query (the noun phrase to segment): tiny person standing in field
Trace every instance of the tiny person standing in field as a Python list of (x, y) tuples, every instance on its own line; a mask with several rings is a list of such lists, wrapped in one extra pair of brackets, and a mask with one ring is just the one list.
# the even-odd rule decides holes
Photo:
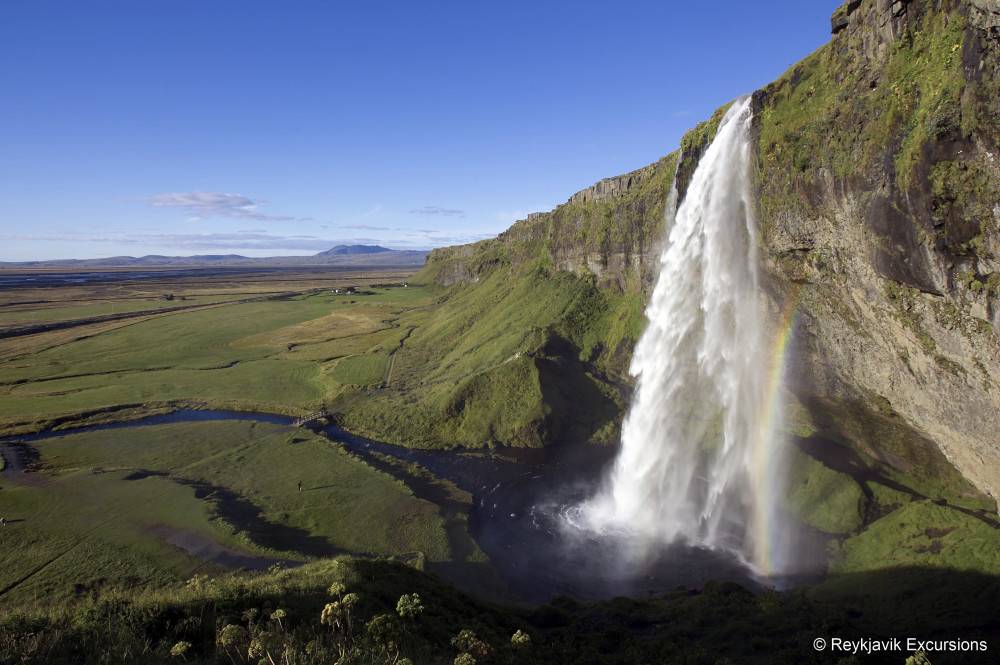
[(302, 483), (300, 480), (298, 483), (298, 491), (301, 492), (302, 490)]

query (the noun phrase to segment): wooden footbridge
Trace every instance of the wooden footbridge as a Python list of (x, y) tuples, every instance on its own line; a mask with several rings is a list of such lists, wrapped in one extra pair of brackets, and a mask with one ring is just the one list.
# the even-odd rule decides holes
[(330, 410), (317, 412), (304, 416), (294, 421), (291, 426), (294, 427), (300, 427), (310, 423), (332, 415), (342, 410), (357, 400), (363, 397), (369, 396), (376, 393), (383, 392), (386, 388), (380, 387), (379, 389), (373, 390), (356, 396), (342, 403)]

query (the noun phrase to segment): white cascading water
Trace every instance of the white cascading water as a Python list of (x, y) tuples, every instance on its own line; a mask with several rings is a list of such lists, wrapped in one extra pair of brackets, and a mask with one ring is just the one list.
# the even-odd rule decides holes
[(768, 387), (770, 359), (762, 328), (761, 303), (758, 289), (756, 231), (749, 182), (751, 99), (743, 97), (731, 106), (699, 163), (676, 214), (661, 261), (661, 272), (646, 312), (649, 323), (637, 345), (630, 370), (637, 379), (636, 393), (623, 426), (621, 451), (606, 486), (576, 514), (593, 530), (631, 533), (640, 555), (670, 541), (731, 551), (761, 572), (771, 572), (763, 538), (774, 507), (770, 503), (773, 465), (761, 460), (761, 446), (770, 446)]

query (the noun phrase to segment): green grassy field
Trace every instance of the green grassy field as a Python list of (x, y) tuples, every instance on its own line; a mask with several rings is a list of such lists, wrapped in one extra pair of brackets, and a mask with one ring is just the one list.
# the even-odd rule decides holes
[(191, 296), (169, 300), (162, 298), (133, 298), (86, 304), (74, 304), (61, 306), (57, 304), (33, 310), (23, 309), (0, 315), (0, 328), (10, 324), (20, 325), (34, 323), (43, 323), (143, 311), (154, 311), (158, 309), (216, 303), (241, 298), (253, 298), (264, 294), (254, 293), (245, 294), (218, 294)]
[[(0, 363), (0, 427), (45, 422), (46, 416), (62, 416), (132, 404), (200, 403), (286, 413), (306, 413), (334, 404), (382, 382), (390, 349), (396, 348), (407, 331), (390, 324), (403, 310), (429, 302), (430, 294), (421, 289), (412, 287), (377, 290), (372, 304), (344, 304), (336, 294), (326, 291), (284, 299), (235, 304), (163, 315), (66, 341), (61, 338), (48, 348), (13, 354)], [(7, 343), (19, 344), (18, 337)]]
[(66, 435), (37, 442), (39, 471), (24, 477), (30, 484), (1, 481), (7, 527), (0, 534), (3, 544), (0, 557), (0, 603), (17, 604), (33, 598), (71, 598), (78, 585), (163, 585), (213, 567), (165, 542), (164, 533), (182, 532), (198, 534), (227, 547), (252, 554), (303, 560), (346, 553), (386, 556), (420, 553), (429, 566), (445, 566), (459, 553), (475, 562), (485, 560), (464, 530), (464, 513), (448, 512), (414, 494), (404, 481), (375, 469), (328, 440), (305, 430), (254, 422), (200, 422), (117, 429)]

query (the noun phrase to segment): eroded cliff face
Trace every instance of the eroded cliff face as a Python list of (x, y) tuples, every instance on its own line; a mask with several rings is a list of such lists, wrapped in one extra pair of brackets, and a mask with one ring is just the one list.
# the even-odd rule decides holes
[(493, 239), (467, 246), (434, 250), (427, 263), (440, 263), (442, 267), (435, 281), (445, 286), (460, 282), (474, 283), (483, 270), (491, 267), (490, 256), (510, 261), (515, 265), (543, 257), (551, 269), (594, 275), (602, 286), (622, 291), (645, 291), (654, 283), (659, 271), (659, 258), (662, 250), (664, 210), (675, 171), (677, 153), (672, 153), (656, 163), (627, 174), (602, 180), (570, 197), (568, 201), (551, 212), (533, 213)]
[(907, 444), (874, 440), (863, 443), (879, 458), (906, 457), (906, 447), (935, 444), (970, 482), (996, 498), (1000, 494), (1000, 308), (996, 304), (1000, 275), (1000, 156), (997, 127), (1000, 111), (994, 82), (1000, 79), (997, 2), (960, 3), (889, 0), (851, 0), (834, 14), (832, 42), (799, 64), (783, 78), (755, 95), (760, 141), (761, 244), (772, 296), (781, 307), (797, 307), (800, 314), (798, 369), (794, 390), (822, 408), (823, 403), (855, 404), (873, 411), (899, 430), (913, 428)]

